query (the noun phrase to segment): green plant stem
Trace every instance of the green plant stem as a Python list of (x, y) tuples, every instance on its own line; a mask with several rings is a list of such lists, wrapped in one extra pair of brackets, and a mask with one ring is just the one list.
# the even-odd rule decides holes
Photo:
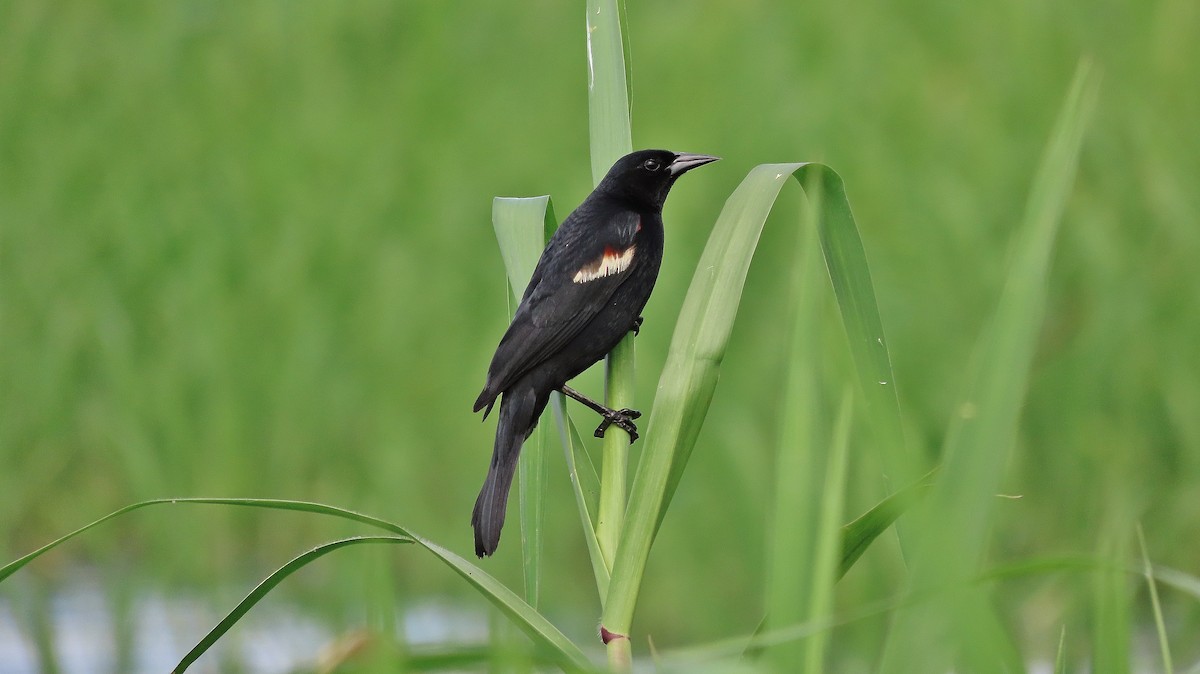
[[(603, 442), (602, 473), (597, 529), (597, 536), (601, 552), (606, 566), (611, 570), (620, 538), (626, 508), (628, 463), (630, 437), (624, 430), (610, 425)], [(609, 355), (606, 362), (606, 405), (614, 410), (632, 407), (633, 401), (635, 350), (633, 340), (627, 337)]]
[(607, 656), (610, 671), (617, 673), (630, 672), (632, 669), (632, 661), (630, 640), (626, 637), (612, 639), (606, 646)]

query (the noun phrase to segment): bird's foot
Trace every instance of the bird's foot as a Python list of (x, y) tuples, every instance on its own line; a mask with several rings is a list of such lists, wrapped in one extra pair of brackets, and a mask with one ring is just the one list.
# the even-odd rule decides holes
[(630, 437), (630, 444), (636, 441), (639, 436), (636, 426), (632, 421), (641, 417), (641, 413), (639, 411), (627, 408), (618, 410), (610, 410), (602, 413), (604, 419), (597, 428), (594, 433), (595, 437), (603, 438), (607, 429), (611, 426), (616, 426), (627, 432)]
[(640, 328), (644, 321), (643, 317), (639, 315), (634, 320), (631, 330), (636, 336), (640, 334)]

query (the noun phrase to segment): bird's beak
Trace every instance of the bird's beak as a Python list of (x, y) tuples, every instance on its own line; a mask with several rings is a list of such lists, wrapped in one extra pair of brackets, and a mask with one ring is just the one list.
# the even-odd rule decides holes
[(672, 176), (677, 176), (694, 168), (719, 160), (719, 157), (699, 154), (690, 154), (685, 153), (677, 155), (675, 160), (667, 167)]

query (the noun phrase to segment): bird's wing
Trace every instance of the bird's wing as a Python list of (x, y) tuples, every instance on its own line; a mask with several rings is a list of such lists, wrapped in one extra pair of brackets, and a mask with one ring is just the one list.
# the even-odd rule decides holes
[(618, 287), (627, 279), (638, 258), (635, 239), (641, 221), (636, 213), (628, 212), (605, 218), (605, 224), (599, 227), (583, 222), (565, 222), (544, 251), (510, 325), (498, 347), (489, 370), (488, 382), (475, 407), (481, 409), (526, 372), (558, 352), (598, 314)]

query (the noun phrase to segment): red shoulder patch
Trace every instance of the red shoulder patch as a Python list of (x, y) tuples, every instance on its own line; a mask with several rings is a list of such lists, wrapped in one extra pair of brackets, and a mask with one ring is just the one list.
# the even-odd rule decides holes
[(621, 273), (627, 270), (632, 262), (636, 246), (631, 245), (627, 248), (619, 251), (610, 246), (606, 246), (602, 255), (596, 260), (580, 268), (573, 277), (573, 281), (580, 284)]

